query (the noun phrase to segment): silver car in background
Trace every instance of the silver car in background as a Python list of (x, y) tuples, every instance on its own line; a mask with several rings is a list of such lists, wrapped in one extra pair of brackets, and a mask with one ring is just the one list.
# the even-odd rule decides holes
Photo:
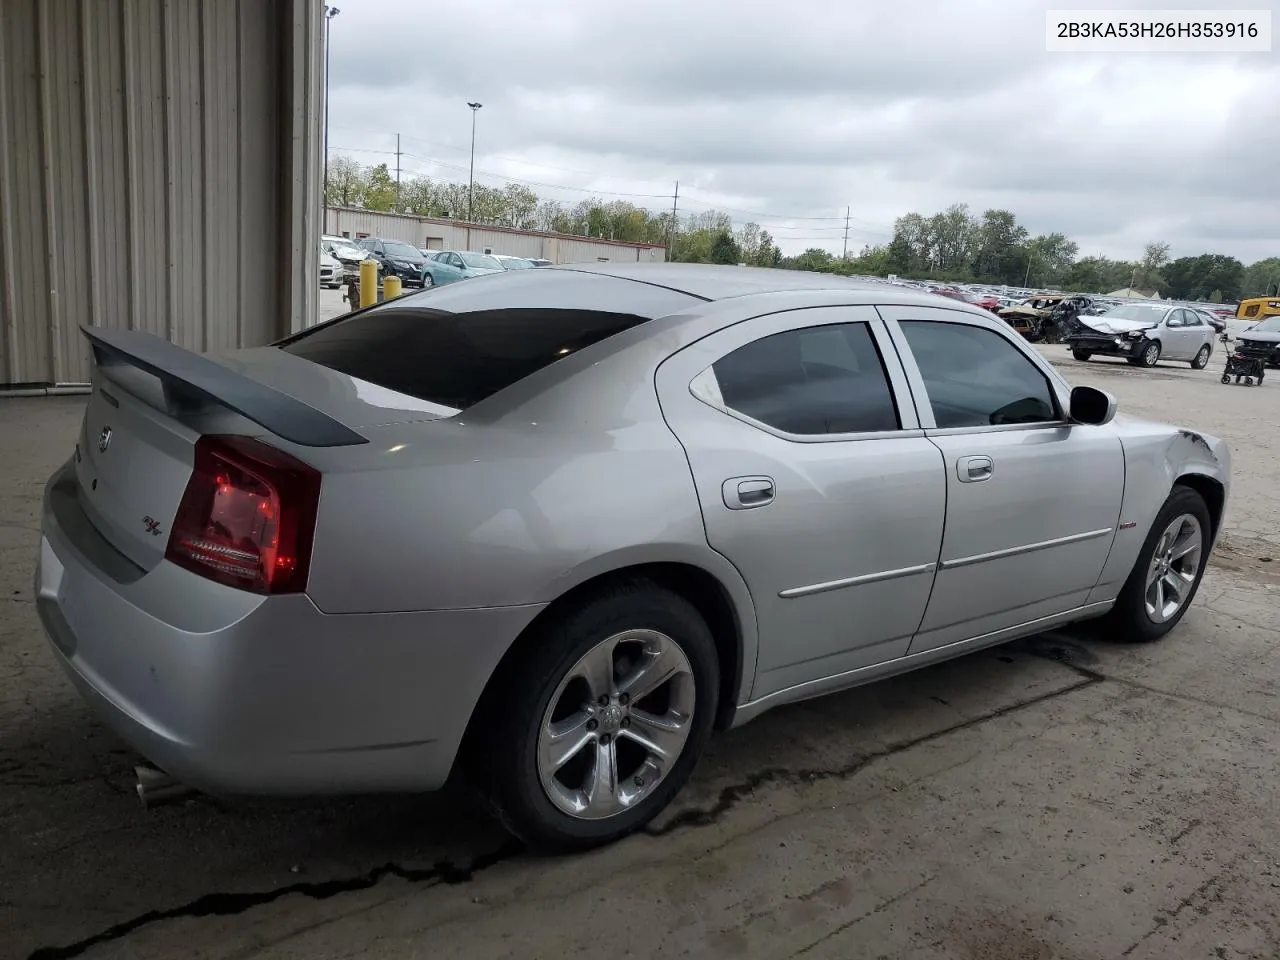
[(1119, 417), (1107, 393), (1070, 385), (998, 317), (960, 302), (834, 276), (738, 267), (596, 264), (498, 273), (373, 305), (265, 347), (200, 357), (149, 334), (92, 328), (93, 385), (76, 448), (46, 486), (36, 597), (55, 655), (85, 697), (127, 742), (174, 777), (211, 792), (294, 794), (438, 789), (458, 770), (513, 832), (539, 846), (579, 849), (627, 835), (658, 813), (684, 784), (713, 730), (743, 724), (773, 707), (847, 688), (1089, 617), (1123, 640), (1154, 641), (1178, 624), (1195, 594), (1227, 504), (1231, 456), (1221, 440), (1184, 429)]
[(1087, 361), (1096, 355), (1122, 357), (1134, 366), (1153, 367), (1161, 360), (1188, 361), (1193, 369), (1205, 369), (1213, 352), (1217, 331), (1200, 310), (1157, 302), (1134, 302), (1116, 306), (1097, 316), (1078, 316), (1079, 330), (1063, 339), (1077, 360)]

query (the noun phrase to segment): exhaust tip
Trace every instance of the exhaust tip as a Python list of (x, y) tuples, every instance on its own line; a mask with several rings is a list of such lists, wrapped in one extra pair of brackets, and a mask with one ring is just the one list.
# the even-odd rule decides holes
[(135, 789), (144, 808), (149, 808), (174, 801), (192, 793), (192, 789), (158, 768), (148, 765), (137, 765), (134, 769), (136, 781)]

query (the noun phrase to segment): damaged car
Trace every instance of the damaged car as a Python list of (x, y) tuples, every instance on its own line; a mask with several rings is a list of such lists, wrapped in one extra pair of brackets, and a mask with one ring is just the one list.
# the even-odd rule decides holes
[(1063, 340), (1076, 360), (1087, 361), (1096, 355), (1121, 357), (1134, 366), (1153, 367), (1162, 359), (1188, 362), (1193, 369), (1205, 369), (1212, 354), (1216, 331), (1198, 311), (1158, 302), (1119, 305), (1098, 317), (1078, 316), (1079, 329)]
[(1261, 346), (1265, 345), (1270, 346), (1270, 353), (1266, 355), (1265, 364), (1270, 367), (1280, 367), (1280, 315), (1266, 317), (1267, 318), (1255, 324), (1239, 335), (1238, 339), (1242, 342)]

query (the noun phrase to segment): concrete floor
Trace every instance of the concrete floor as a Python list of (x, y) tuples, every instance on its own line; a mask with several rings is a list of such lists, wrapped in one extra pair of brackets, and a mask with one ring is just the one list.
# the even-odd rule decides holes
[(1151, 647), (1114, 647), (1080, 632), (1039, 637), (868, 688), (777, 711), (718, 739), (673, 809), (645, 834), (587, 856), (547, 860), (526, 856), (459, 796), (400, 797), (314, 802), (216, 802), (203, 797), (144, 812), (132, 793), (131, 754), (93, 719), (53, 663), (30, 600), (41, 485), (72, 445), (81, 405), (75, 398), (0, 401), (0, 856), (0, 957), (571, 958), (668, 956), (1034, 960), (1101, 958), (1275, 958), (1280, 951), (1280, 657), (1275, 642), (1280, 613), (1271, 558), (1280, 548), (1280, 504), (1274, 493), (1280, 378), (1260, 389), (1219, 385), (1220, 355), (1205, 373), (1170, 364), (1149, 373), (1106, 362), (1078, 364), (1047, 348), (1071, 378), (1113, 390), (1125, 411), (1179, 421), (1230, 440), (1237, 470), (1226, 539), (1186, 620), (1167, 640)]

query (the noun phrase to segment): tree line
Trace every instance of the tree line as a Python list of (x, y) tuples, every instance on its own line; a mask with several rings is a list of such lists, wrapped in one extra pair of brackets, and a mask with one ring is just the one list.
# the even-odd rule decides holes
[(578, 236), (665, 245), (672, 261), (753, 265), (852, 274), (997, 284), (1098, 293), (1128, 288), (1173, 299), (1218, 302), (1268, 295), (1280, 288), (1280, 257), (1269, 257), (1247, 266), (1232, 256), (1210, 253), (1171, 259), (1167, 242), (1148, 242), (1140, 258), (1128, 260), (1079, 255), (1079, 245), (1061, 233), (1032, 235), (1009, 210), (990, 209), (977, 216), (961, 203), (929, 216), (913, 211), (895, 220), (891, 241), (882, 245), (867, 245), (857, 254), (841, 258), (819, 247), (784, 257), (770, 233), (752, 221), (736, 228), (731, 215), (715, 210), (673, 216), (672, 210), (653, 211), (622, 200), (585, 199), (574, 206), (539, 197), (530, 187), (512, 182), (499, 189), (476, 183), (472, 200), (467, 184), (418, 176), (403, 179), (399, 186), (385, 163), (365, 167), (342, 155), (331, 160), (325, 194), (327, 204), (464, 220), (470, 207), (475, 222)]

